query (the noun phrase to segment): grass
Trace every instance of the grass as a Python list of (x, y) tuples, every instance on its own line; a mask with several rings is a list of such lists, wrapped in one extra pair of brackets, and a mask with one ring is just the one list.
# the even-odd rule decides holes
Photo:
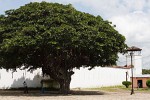
[[(90, 90), (96, 90), (101, 91), (114, 92), (121, 92), (130, 91), (131, 89), (131, 87), (127, 88), (125, 86), (121, 85), (117, 86), (114, 86), (102, 87), (86, 88), (83, 89)], [(135, 88), (134, 87), (134, 91), (141, 92), (150, 92), (150, 89), (148, 88), (137, 88), (139, 89)]]
[(117, 92), (119, 88), (120, 89), (126, 89), (122, 86), (110, 86), (106, 87), (99, 87), (89, 88), (85, 88), (83, 89), (91, 90), (95, 90), (104, 91), (113, 92)]
[(135, 89), (135, 91), (144, 92), (150, 92), (150, 88), (137, 88), (139, 89)]

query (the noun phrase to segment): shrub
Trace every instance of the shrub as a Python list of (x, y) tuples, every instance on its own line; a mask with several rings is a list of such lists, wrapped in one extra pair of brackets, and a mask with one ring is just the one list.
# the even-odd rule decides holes
[(150, 89), (150, 80), (147, 80), (146, 83), (147, 87), (149, 87)]
[(126, 88), (130, 87), (128, 86), (131, 85), (131, 82), (129, 81), (123, 81), (122, 83), (125, 87), (126, 85)]

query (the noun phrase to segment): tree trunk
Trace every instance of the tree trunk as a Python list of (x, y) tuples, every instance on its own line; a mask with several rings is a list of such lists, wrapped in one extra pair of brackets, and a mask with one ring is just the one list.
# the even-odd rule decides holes
[(75, 73), (73, 71), (69, 71), (62, 69), (62, 71), (61, 69), (59, 73), (62, 73), (60, 74), (59, 75), (58, 72), (51, 70), (53, 69), (49, 69), (52, 67), (45, 67), (47, 68), (42, 68), (43, 73), (47, 74), (48, 75), (53, 79), (59, 83), (60, 85), (60, 92), (63, 94), (67, 94), (70, 92), (70, 88), (71, 76)]
[[(59, 82), (60, 86), (60, 91), (62, 94), (66, 94), (70, 93), (70, 88), (71, 76), (68, 76), (68, 78), (60, 80)], [(69, 77), (70, 77), (70, 78), (69, 79)]]

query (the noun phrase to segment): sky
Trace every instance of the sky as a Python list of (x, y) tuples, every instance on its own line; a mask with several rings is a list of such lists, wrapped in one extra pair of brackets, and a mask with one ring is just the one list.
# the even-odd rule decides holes
[[(111, 22), (116, 26), (115, 28), (118, 32), (126, 37), (126, 42), (128, 46), (134, 46), (138, 47), (142, 49), (142, 60), (143, 68), (149, 68), (150, 70), (150, 39), (150, 0), (0, 0), (0, 14), (4, 14), (4, 13), (6, 10), (19, 8), (19, 7), (31, 2), (39, 2), (44, 1), (51, 2), (55, 2), (63, 4), (72, 4), (74, 8), (75, 8), (80, 11), (84, 12), (89, 13), (96, 16), (99, 15), (105, 20), (107, 20)], [(118, 65), (124, 65), (126, 62), (125, 55), (120, 55), (120, 57), (118, 61)]]

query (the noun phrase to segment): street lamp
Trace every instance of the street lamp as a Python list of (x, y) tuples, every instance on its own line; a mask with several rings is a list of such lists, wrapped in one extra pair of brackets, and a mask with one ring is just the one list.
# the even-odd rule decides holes
[(131, 57), (131, 74), (132, 82), (131, 95), (134, 94), (133, 81), (133, 67), (134, 69), (133, 61), (133, 57), (135, 52), (137, 51), (137, 53), (140, 53), (142, 49), (138, 48), (139, 47), (131, 46), (133, 47), (129, 47), (127, 50), (127, 54), (128, 52)]
[(132, 58), (134, 53), (132, 52), (130, 52), (131, 60), (131, 68), (132, 80), (132, 84), (131, 95), (134, 94), (133, 83), (133, 62)]

